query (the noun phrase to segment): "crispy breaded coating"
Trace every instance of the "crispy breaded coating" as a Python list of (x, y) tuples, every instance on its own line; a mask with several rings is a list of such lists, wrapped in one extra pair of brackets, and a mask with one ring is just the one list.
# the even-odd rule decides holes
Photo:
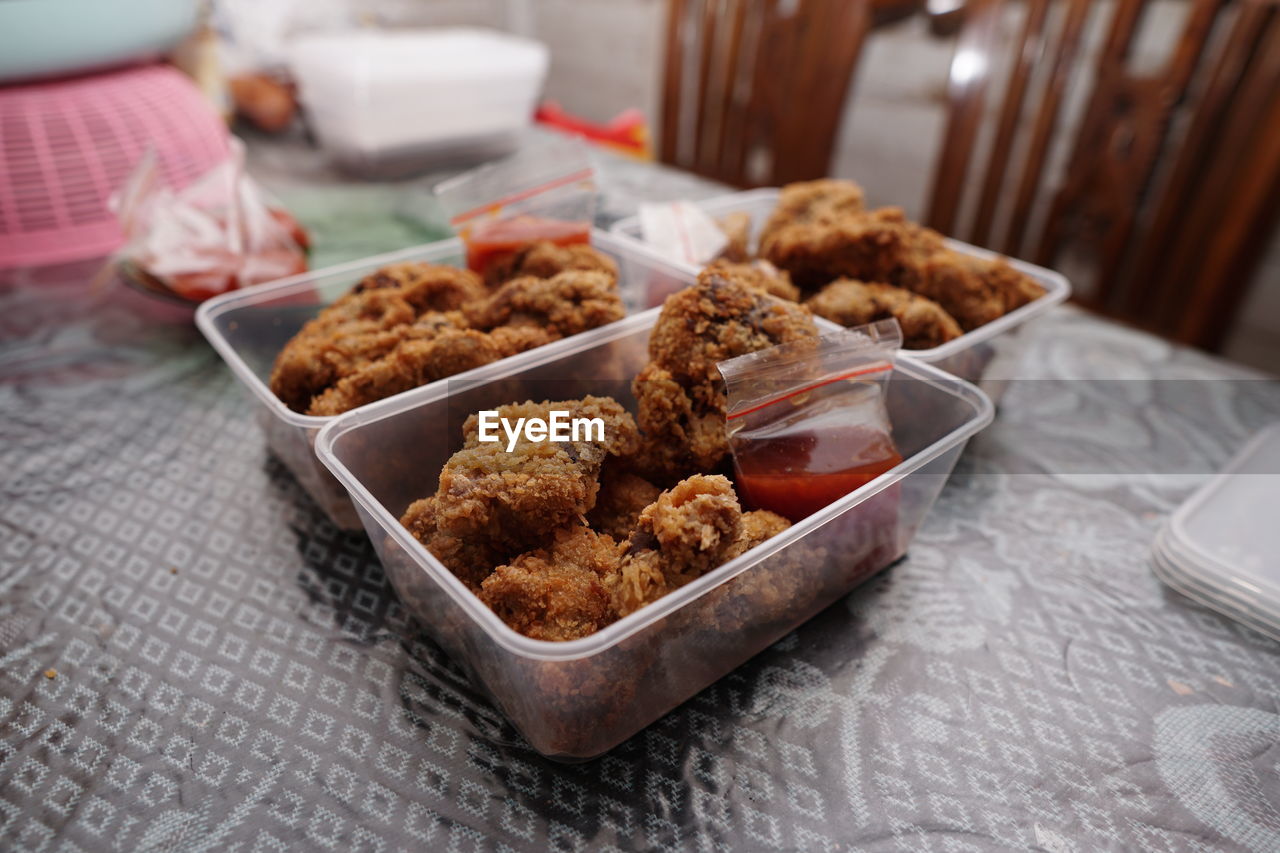
[(557, 340), (559, 337), (545, 329), (534, 326), (500, 326), (489, 332), (488, 336), (503, 358), (532, 349)]
[(499, 326), (536, 326), (560, 336), (568, 336), (621, 319), (625, 312), (614, 277), (598, 271), (571, 271), (544, 278), (525, 276), (508, 281), (486, 299), (469, 305), (463, 312), (475, 328), (489, 329)]
[(936, 302), (905, 289), (880, 283), (866, 283), (851, 279), (837, 279), (805, 302), (814, 314), (849, 327), (863, 325), (892, 317), (896, 318), (902, 330), (904, 349), (926, 349), (938, 346), (962, 335), (961, 327)]
[(1043, 295), (1044, 291), (1037, 283), (1019, 272), (1002, 259), (980, 258), (948, 250), (932, 253), (918, 265), (904, 267), (898, 278), (904, 286), (935, 301), (954, 317), (964, 331), (973, 330)]
[(1001, 259), (982, 258), (949, 250), (939, 233), (908, 221), (900, 208), (886, 208), (843, 216), (833, 221), (782, 225), (762, 241), (761, 255), (791, 273), (794, 282), (803, 288), (812, 288), (841, 277), (900, 286), (933, 300), (955, 319), (963, 331), (970, 331), (1042, 295), (1044, 289)]
[(432, 496), (416, 501), (407, 508), (400, 520), (402, 525), (456, 576), (473, 591), (478, 591), (483, 580), (492, 572), (493, 568), (508, 556), (496, 550), (486, 540), (466, 540), (440, 531), (437, 525), (436, 498)]
[(800, 301), (801, 295), (800, 291), (791, 281), (790, 275), (767, 261), (760, 260), (741, 263), (733, 263), (723, 260), (717, 260), (705, 268), (709, 270), (714, 270), (719, 274), (737, 281), (745, 285), (793, 302)]
[(480, 442), (478, 416), (472, 415), (464, 425), (464, 448), (453, 455), (442, 469), (436, 494), (436, 515), (438, 530), (467, 541), (486, 541), (501, 552), (514, 553), (542, 546), (555, 529), (579, 522), (595, 506), (599, 472), (607, 456), (633, 453), (638, 436), (632, 416), (612, 398), (587, 396), (581, 400), (515, 404), (497, 408), (498, 416), (514, 426), (520, 418), (538, 417), (548, 421), (552, 410), (565, 411), (569, 418), (599, 418), (604, 427), (604, 440), (582, 435), (569, 442), (532, 441), (522, 432), (509, 453), (506, 435), (499, 429), (499, 442)]
[(743, 211), (734, 211), (717, 221), (717, 225), (724, 234), (728, 242), (718, 257), (733, 263), (748, 262), (751, 258), (750, 241), (751, 219), (750, 214)]
[(812, 181), (792, 183), (783, 187), (780, 192), (778, 204), (762, 229), (760, 241), (762, 250), (766, 242), (770, 242), (775, 234), (785, 226), (800, 225), (827, 224), (850, 214), (862, 212), (864, 203), (863, 190), (854, 182), (835, 179), (820, 179)]
[(882, 208), (876, 210), (852, 213), (832, 220), (813, 222), (789, 222), (778, 226), (762, 238), (760, 253), (762, 257), (790, 273), (794, 283), (803, 289), (813, 289), (841, 277), (870, 281), (897, 283), (897, 270), (919, 239), (923, 252), (930, 233), (908, 222), (900, 208)]
[(419, 313), (427, 311), (451, 311), (485, 295), (485, 287), (479, 276), (471, 270), (422, 262), (405, 262), (384, 267), (364, 278), (353, 289), (355, 293), (381, 289), (394, 289)]
[(510, 254), (491, 260), (485, 271), (485, 284), (492, 289), (517, 277), (526, 276), (548, 278), (569, 270), (603, 272), (616, 280), (618, 273), (616, 263), (608, 256), (586, 244), (559, 245), (542, 239)]
[(607, 464), (600, 478), (600, 488), (595, 506), (587, 516), (588, 522), (593, 529), (611, 536), (618, 541), (625, 541), (634, 529), (643, 509), (655, 501), (661, 492), (657, 486), (637, 475), (621, 469), (613, 464)]
[(775, 345), (819, 336), (811, 314), (806, 308), (745, 285), (715, 266), (701, 272), (697, 285), (668, 297), (649, 338), (650, 362), (633, 381), (633, 393), (638, 403), (637, 419), (645, 435), (642, 473), (663, 484), (692, 473), (713, 471), (729, 452), (723, 426), (726, 400), (717, 362)]
[(548, 272), (553, 261), (567, 268), (592, 268), (592, 272), (566, 272), (547, 280), (526, 277), (512, 287), (491, 294), (473, 271), (412, 261), (389, 265), (367, 276), (306, 324), (282, 349), (271, 372), (270, 388), (291, 410), (312, 414), (334, 414), (621, 318), (624, 312), (616, 285), (616, 271), (611, 260), (584, 245), (564, 250), (549, 244), (529, 250), (530, 268)]
[(756, 510), (742, 513), (740, 533), (726, 557), (726, 561), (740, 555), (791, 527), (791, 522), (782, 516), (767, 510)]
[(507, 564), (499, 566), (482, 582), (479, 596), (505, 623), (518, 632), (535, 639), (554, 641), (573, 640), (595, 632), (616, 620), (616, 614), (605, 581), (618, 570), (620, 548), (611, 537), (581, 526), (556, 530), (552, 541), (547, 547), (524, 553)]
[(331, 416), (500, 359), (505, 355), (490, 335), (470, 329), (448, 328), (429, 338), (405, 340), (384, 357), (363, 366), (345, 376), (313, 399), (307, 414), (319, 416)]
[(741, 534), (741, 508), (730, 481), (722, 475), (695, 475), (684, 480), (664, 493), (641, 513), (636, 529), (624, 546), (619, 572), (610, 582), (613, 605), (620, 616), (624, 616), (690, 582), (723, 563)]

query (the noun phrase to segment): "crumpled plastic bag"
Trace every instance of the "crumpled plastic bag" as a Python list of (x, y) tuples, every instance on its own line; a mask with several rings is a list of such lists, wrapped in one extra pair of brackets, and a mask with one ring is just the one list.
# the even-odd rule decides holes
[(201, 301), (225, 292), (307, 271), (308, 235), (287, 211), (271, 199), (244, 171), (244, 145), (233, 137), (229, 159), (179, 191), (165, 186), (154, 151), (149, 148), (111, 203), (127, 240), (112, 261), (118, 270), (146, 288), (165, 290), (191, 301)]

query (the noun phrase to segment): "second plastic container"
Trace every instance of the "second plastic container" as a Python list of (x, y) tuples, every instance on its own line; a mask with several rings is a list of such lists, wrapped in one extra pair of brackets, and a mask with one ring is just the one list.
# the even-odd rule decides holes
[[(922, 350), (903, 350), (904, 356), (933, 365), (962, 378), (976, 382), (993, 378), (990, 368), (998, 354), (1010, 360), (1016, 357), (1016, 342), (1011, 335), (1020, 326), (1066, 300), (1072, 291), (1068, 280), (1058, 272), (1009, 257), (1009, 264), (1038, 282), (1046, 292), (1038, 299), (938, 347)], [(777, 205), (779, 189), (765, 188), (720, 196), (696, 202), (697, 206), (717, 220), (733, 212), (745, 212), (751, 217), (751, 240), (756, 240), (764, 224)], [(639, 217), (629, 217), (615, 222), (610, 231), (631, 241), (655, 257), (664, 257), (643, 241)], [(963, 253), (983, 257), (997, 257), (996, 253), (955, 240), (947, 239), (948, 247)], [(645, 307), (661, 303), (667, 294), (659, 290), (644, 295)], [(669, 260), (690, 274), (696, 274), (697, 267)], [(992, 382), (990, 387), (984, 384), (984, 390), (993, 391), (999, 388)], [(1009, 378), (1000, 374), (999, 379)]]
[(647, 339), (658, 309), (571, 338), (572, 347), (536, 350), (508, 361), (507, 375), (484, 382), (448, 380), (340, 416), (320, 432), (316, 454), (350, 492), (383, 565), (403, 601), (454, 660), (466, 667), (533, 747), (545, 755), (564, 760), (586, 759), (604, 753), (759, 652), (902, 555), (934, 502), (968, 439), (991, 421), (994, 407), (981, 391), (928, 365), (899, 359), (887, 400), (902, 464), (709, 574), (594, 634), (568, 643), (533, 640), (510, 629), (397, 521), (410, 503), (433, 492), (443, 463), (461, 446), (461, 424), (469, 414), (517, 400), (572, 399), (588, 394), (611, 395), (635, 411), (629, 382), (647, 360)]

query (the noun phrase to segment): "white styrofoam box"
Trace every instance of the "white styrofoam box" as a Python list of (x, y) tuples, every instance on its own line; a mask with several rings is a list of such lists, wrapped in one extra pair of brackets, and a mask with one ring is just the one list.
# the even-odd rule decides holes
[(548, 49), (540, 42), (474, 27), (437, 29), (359, 30), (301, 35), (291, 43), (290, 64), (299, 85), (300, 97), (322, 146), (343, 164), (374, 169), (382, 162), (415, 158), (419, 163), (469, 150), (490, 153), (529, 125), (549, 65)]

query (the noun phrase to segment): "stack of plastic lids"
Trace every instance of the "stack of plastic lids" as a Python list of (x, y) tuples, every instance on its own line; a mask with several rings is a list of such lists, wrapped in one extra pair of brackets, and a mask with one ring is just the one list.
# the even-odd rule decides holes
[(1255, 436), (1220, 474), (1203, 486), (1173, 514), (1154, 539), (1153, 550), (1156, 575), (1178, 591), (1259, 631), (1280, 639), (1280, 440), (1280, 424), (1275, 424)]

